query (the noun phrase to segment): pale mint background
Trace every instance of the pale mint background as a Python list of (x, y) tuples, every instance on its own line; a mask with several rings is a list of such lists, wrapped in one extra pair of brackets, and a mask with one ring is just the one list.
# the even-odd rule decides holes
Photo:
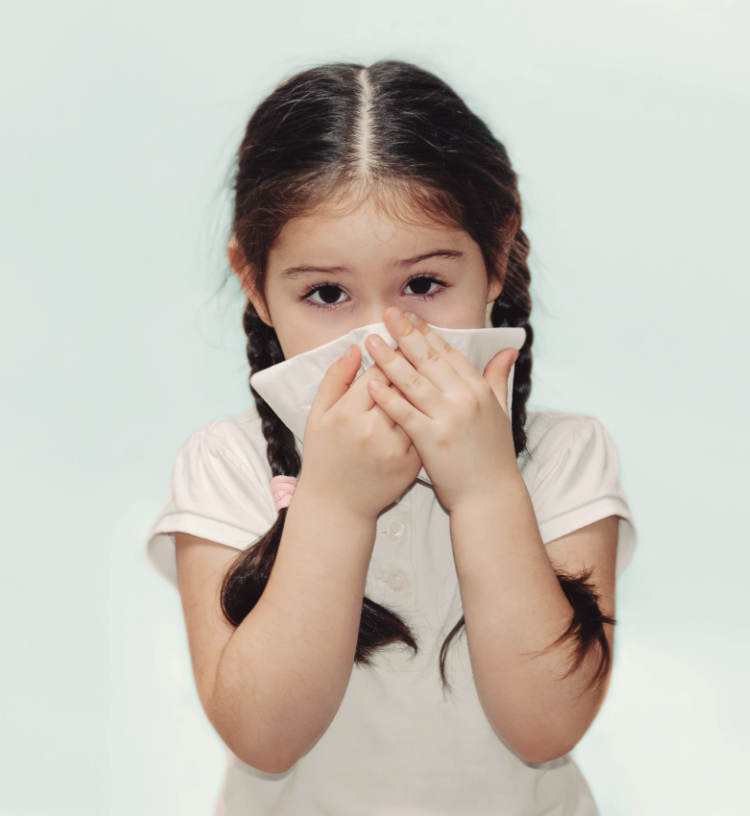
[(520, 176), (533, 252), (534, 386), (530, 405), (592, 414), (604, 421), (620, 449), (622, 480), (638, 526), (640, 546), (618, 584), (615, 671), (608, 699), (575, 753), (605, 816), (732, 816), (747, 813), (748, 535), (742, 522), (748, 485), (747, 264), (749, 105), (748, 6), (738, 2), (583, 2), (465, 2), (381, 0), (377, 3), (134, 2), (117, 4), (71, 1), (21, 4), (6, 12), (0, 42), (2, 129), (0, 136), (3, 388), (3, 645), (0, 813), (12, 815), (210, 815), (224, 768), (224, 749), (200, 707), (193, 683), (178, 594), (145, 562), (145, 535), (164, 501), (175, 451), (193, 431), (249, 406), (240, 292), (234, 282), (221, 290), (227, 222), (227, 171), (250, 111), (282, 77), (320, 62), (404, 58), (435, 71), (452, 84), (505, 142)]

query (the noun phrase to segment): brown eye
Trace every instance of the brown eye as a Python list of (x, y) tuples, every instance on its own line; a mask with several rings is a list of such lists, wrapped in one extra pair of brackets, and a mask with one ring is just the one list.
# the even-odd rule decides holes
[(335, 303), (338, 298), (338, 294), (342, 291), (339, 286), (329, 285), (322, 285), (318, 290), (323, 301), (327, 304)]
[[(313, 305), (319, 308), (331, 308), (337, 305), (338, 294), (343, 291), (338, 285), (326, 283), (317, 285), (313, 287), (303, 296), (302, 300), (307, 300)], [(311, 297), (316, 293), (320, 293), (322, 303), (315, 300)]]
[[(408, 281), (407, 286), (411, 286), (416, 290), (414, 294), (418, 297), (425, 299), (430, 298), (438, 294), (445, 286), (442, 281), (432, 276), (424, 275), (418, 275)], [(428, 291), (432, 283), (438, 284), (440, 288), (433, 291)]]

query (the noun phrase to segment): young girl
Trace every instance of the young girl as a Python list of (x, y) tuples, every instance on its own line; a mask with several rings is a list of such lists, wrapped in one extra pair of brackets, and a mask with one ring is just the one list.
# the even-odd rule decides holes
[(504, 147), (443, 81), (410, 63), (383, 61), (371, 65), (327, 64), (304, 71), (281, 83), (253, 112), (237, 154), (234, 211), (228, 257), (248, 299), (244, 317), (254, 408), (210, 424), (190, 437), (178, 451), (168, 499), (148, 538), (151, 561), (180, 591), (197, 693), (207, 716), (228, 749), (228, 767), (215, 814), (545, 814), (587, 816), (598, 812), (589, 788), (569, 753), (587, 731), (607, 694), (614, 641), (615, 580), (633, 555), (637, 533), (620, 483), (617, 450), (605, 426), (594, 417), (552, 410), (526, 411), (532, 369), (528, 251), (516, 178)]

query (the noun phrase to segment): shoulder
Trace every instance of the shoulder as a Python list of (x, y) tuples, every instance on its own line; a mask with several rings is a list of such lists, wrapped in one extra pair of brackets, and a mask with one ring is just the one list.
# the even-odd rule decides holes
[(518, 458), (519, 469), (539, 513), (545, 515), (558, 511), (561, 506), (586, 503), (599, 494), (615, 495), (624, 498), (620, 477), (620, 461), (615, 441), (602, 421), (594, 416), (546, 409), (528, 412), (526, 428), (527, 438), (526, 448)]
[(177, 571), (174, 533), (182, 532), (242, 550), (269, 530), (277, 516), (269, 484), (271, 472), (266, 456), (266, 446), (260, 418), (253, 409), (211, 422), (191, 434), (180, 446), (173, 465), (167, 498), (148, 535), (147, 552), (152, 563), (173, 585), (177, 586)]
[(633, 517), (620, 477), (620, 460), (614, 439), (603, 422), (595, 416), (553, 410), (527, 411), (527, 448), (519, 457), (519, 467), (531, 497), (543, 542), (547, 543), (607, 516), (614, 515), (620, 517), (616, 572), (620, 573), (628, 563), (636, 547), (638, 537)]
[(178, 452), (178, 459), (199, 459), (204, 462), (221, 461), (248, 472), (261, 482), (268, 482), (272, 474), (267, 458), (267, 443), (262, 430), (262, 419), (253, 407), (252, 409), (214, 420), (194, 432), (183, 442)]
[(519, 456), (519, 463), (522, 473), (533, 481), (560, 462), (562, 458), (579, 448), (594, 447), (610, 449), (614, 453), (612, 437), (600, 419), (590, 415), (549, 409), (527, 410), (527, 421), (525, 427), (527, 437), (526, 448)]

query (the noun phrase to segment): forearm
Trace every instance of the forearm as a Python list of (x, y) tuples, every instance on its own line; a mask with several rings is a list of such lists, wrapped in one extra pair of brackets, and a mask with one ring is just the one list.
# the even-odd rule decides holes
[(212, 705), (217, 717), (224, 718), (222, 730), (231, 749), (250, 764), (272, 772), (281, 772), (307, 753), (328, 727), (340, 705), (351, 674), (359, 629), (366, 575), (374, 541), (376, 520), (350, 516), (343, 507), (307, 492), (300, 480), (289, 508), (276, 559), (266, 587), (258, 603), (234, 631), (219, 661)]
[(586, 688), (598, 663), (598, 652), (589, 652), (577, 670), (562, 678), (569, 668), (573, 650), (566, 642), (538, 655), (529, 653), (550, 646), (567, 628), (575, 612), (561, 588), (541, 538), (529, 493), (520, 473), (488, 498), (473, 500), (453, 510), (450, 521), (454, 555), (461, 591), (470, 657), (477, 690), (484, 709), (497, 734), (529, 761), (542, 762), (571, 750), (586, 731), (602, 702), (601, 690)]

